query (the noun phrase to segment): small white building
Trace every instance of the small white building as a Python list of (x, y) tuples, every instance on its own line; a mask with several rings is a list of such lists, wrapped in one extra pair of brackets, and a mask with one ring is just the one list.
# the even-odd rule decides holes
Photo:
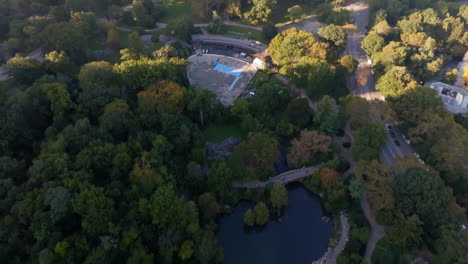
[(457, 87), (440, 82), (435, 82), (430, 84), (430, 88), (437, 90), (439, 95), (442, 99), (447, 110), (455, 114), (468, 115), (468, 93), (464, 90)]
[(268, 68), (267, 64), (262, 60), (258, 58), (255, 58), (252, 63), (257, 69), (264, 70)]

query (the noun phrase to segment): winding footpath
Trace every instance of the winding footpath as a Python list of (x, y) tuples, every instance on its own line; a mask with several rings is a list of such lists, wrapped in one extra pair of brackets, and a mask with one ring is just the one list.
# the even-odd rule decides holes
[(329, 247), (327, 251), (322, 257), (317, 260), (313, 261), (312, 264), (336, 264), (337, 262), (337, 258), (345, 248), (349, 235), (349, 229), (350, 227), (348, 222), (348, 218), (343, 214), (340, 215), (341, 229), (341, 234), (340, 239), (337, 245), (333, 248)]

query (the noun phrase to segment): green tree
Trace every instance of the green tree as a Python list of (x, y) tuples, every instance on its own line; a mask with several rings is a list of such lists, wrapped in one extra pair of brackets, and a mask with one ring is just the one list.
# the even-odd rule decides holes
[(193, 249), (195, 245), (194, 244), (192, 240), (187, 240), (183, 242), (179, 250), (179, 254), (178, 255), (181, 260), (185, 261), (191, 258), (193, 254)]
[(167, 28), (167, 32), (168, 32), (173, 36), (179, 38), (179, 39), (188, 42), (192, 41), (191, 40), (191, 35), (193, 31), (193, 23), (189, 20), (185, 19), (179, 20), (173, 20), (168, 24)]
[(198, 206), (200, 209), (201, 216), (204, 222), (207, 223), (215, 220), (217, 216), (222, 210), (222, 209), (221, 205), (217, 202), (215, 193), (205, 192), (207, 193), (204, 193), (198, 197)]
[(45, 55), (45, 59), (43, 63), (43, 65), (46, 71), (51, 72), (57, 74), (57, 73), (61, 73), (71, 75), (75, 75), (77, 71), (77, 67), (66, 54), (65, 52), (61, 51), (62, 52), (53, 51)]
[(314, 58), (325, 59), (327, 58), (327, 48), (325, 44), (316, 40), (312, 34), (293, 27), (284, 31), (275, 36), (270, 43), (269, 48), (269, 52), (273, 60), (273, 62), (281, 66), (289, 65), (298, 62), (301, 58), (306, 56)]
[(377, 81), (376, 85), (376, 89), (380, 91), (384, 96), (390, 96), (394, 97), (399, 95), (403, 93), (408, 89), (414, 88), (416, 85), (414, 81), (412, 76), (405, 67), (398, 66), (394, 66)]
[(304, 57), (295, 64), (290, 64), (281, 68), (280, 72), (286, 75), (290, 79), (294, 81), (297, 85), (306, 89), (307, 93), (310, 98), (319, 98), (323, 95), (330, 94), (335, 87), (336, 79), (335, 71), (329, 63), (324, 60), (315, 58)]
[(280, 183), (275, 183), (272, 188), (270, 194), (270, 201), (273, 207), (279, 211), (280, 210), (288, 204), (288, 192), (284, 185)]
[(277, 2), (276, 0), (252, 0), (253, 7), (252, 5), (252, 7), (248, 12), (244, 13), (243, 18), (250, 23), (254, 24), (258, 24), (262, 23), (267, 22), (272, 12), (272, 9), (276, 6)]
[(433, 227), (443, 222), (449, 221), (453, 215), (448, 206), (447, 206), (452, 199), (442, 179), (437, 175), (420, 168), (416, 168), (412, 169), (409, 169), (405, 172), (397, 175), (394, 182), (393, 189), (397, 202), (405, 215), (416, 214), (425, 224)]
[(42, 89), (46, 94), (51, 103), (51, 109), (54, 114), (54, 121), (57, 122), (63, 120), (66, 112), (74, 107), (72, 102), (70, 98), (70, 94), (68, 91), (66, 84), (56, 83), (46, 84), (42, 85)]
[(89, 113), (91, 117), (95, 117), (99, 116), (104, 106), (120, 95), (120, 90), (118, 86), (118, 80), (111, 64), (103, 61), (96, 61), (98, 62), (93, 62), (83, 65), (78, 76), (80, 87), (82, 90), (79, 96), (80, 108), (81, 106), (83, 112)]
[(123, 99), (117, 99), (112, 102), (108, 104), (104, 107), (104, 112), (100, 119), (100, 126), (106, 131), (112, 134), (115, 138), (120, 140), (125, 139), (128, 133), (129, 127), (131, 127), (131, 121), (132, 117), (128, 105)]
[(340, 115), (346, 119), (350, 120), (352, 128), (356, 129), (368, 123), (369, 119), (370, 104), (367, 100), (361, 97), (351, 96), (347, 96), (339, 99), (342, 106), (340, 111)]
[(244, 220), (244, 224), (251, 227), (252, 226), (255, 224), (255, 215), (252, 209), (248, 209), (245, 213), (243, 218)]
[[(41, 37), (42, 45), (43, 52), (47, 53), (53, 51), (64, 51), (68, 55), (75, 61), (79, 62), (83, 62), (87, 57), (87, 51), (88, 39), (84, 33), (81, 29), (69, 23), (63, 22), (51, 24), (46, 27), (41, 33)], [(61, 34), (57, 34), (57, 32), (61, 32)]]
[(309, 122), (312, 114), (312, 110), (310, 109), (309, 104), (307, 98), (303, 97), (297, 97), (289, 103), (287, 110), (287, 113), (288, 121), (293, 124), (300, 128), (306, 126)]
[(180, 219), (183, 214), (184, 209), (184, 205), (179, 199), (172, 185), (164, 185), (157, 188), (157, 190), (153, 194), (149, 203), (149, 212), (152, 218), (152, 223), (157, 225), (163, 228), (175, 228), (181, 225)]
[(277, 160), (279, 156), (279, 143), (277, 139), (264, 133), (259, 132), (249, 134), (248, 139), (236, 146), (232, 159), (239, 160), (241, 167), (239, 168), (232, 168), (237, 170), (242, 169), (244, 173), (239, 171), (237, 175), (244, 175), (249, 178), (257, 178), (269, 174), (273, 169), (273, 165)]
[(422, 241), (423, 231), (422, 227), (423, 223), (419, 219), (417, 215), (412, 215), (407, 218), (400, 219), (398, 222), (390, 227), (388, 233), (388, 237), (389, 241), (402, 248), (417, 248)]
[(381, 163), (376, 160), (372, 160), (371, 162), (359, 162), (356, 171), (358, 175), (362, 175), (364, 189), (369, 200), (372, 209), (375, 215), (382, 210), (392, 210), (395, 206), (395, 198), (392, 191), (393, 185), (393, 180), (394, 176), (388, 167)]
[(452, 228), (444, 228), (441, 233), (441, 238), (435, 243), (436, 249), (439, 254), (435, 258), (436, 263), (454, 263), (461, 264), (465, 262), (468, 257), (466, 249), (467, 246), (468, 236), (467, 232), (461, 232), (459, 229), (455, 230)]
[(68, 189), (60, 186), (59, 187), (51, 188), (47, 189), (44, 196), (44, 204), (50, 207), (49, 215), (50, 219), (53, 223), (57, 223), (62, 219), (70, 212), (72, 196)]
[(72, 203), (74, 211), (82, 217), (81, 223), (83, 230), (91, 234), (100, 233), (105, 233), (108, 229), (114, 214), (114, 201), (106, 196), (103, 189), (91, 185), (83, 190), (73, 199)]
[(217, 162), (213, 163), (209, 170), (208, 175), (208, 184), (211, 190), (220, 192), (224, 192), (228, 190), (230, 188), (231, 182), (233, 179), (233, 174), (231, 170), (226, 164), (227, 163), (220, 161), (222, 162)]
[(129, 32), (128, 38), (129, 48), (136, 52), (141, 52), (143, 49), (144, 48), (142, 40), (140, 38), (139, 34), (136, 32), (131, 32), (130, 34)]
[(317, 104), (317, 109), (314, 115), (313, 119), (314, 123), (318, 125), (319, 131), (328, 135), (334, 135), (340, 126), (339, 119), (335, 109), (337, 108), (334, 99), (328, 96), (324, 96)]
[(347, 37), (347, 33), (343, 27), (331, 24), (321, 28), (318, 32), (319, 36), (320, 36), (325, 39), (332, 42), (335, 46), (342, 47), (346, 44)]
[(375, 122), (371, 122), (365, 125), (364, 125), (358, 129), (355, 135), (355, 142), (352, 151), (355, 156), (358, 160), (364, 160), (369, 161), (378, 159), (380, 152), (385, 143), (387, 139), (387, 134), (384, 128), (379, 124)]
[(234, 102), (234, 105), (232, 106), (230, 111), (232, 115), (240, 120), (242, 120), (250, 111), (250, 102), (245, 99), (241, 98), (237, 98)]
[(346, 68), (349, 73), (353, 73), (357, 68), (359, 64), (359, 62), (355, 60), (352, 56), (348, 55), (346, 55), (341, 58), (340, 58), (339, 62), (342, 66)]
[(6, 66), (7, 72), (9, 76), (11, 76), (16, 83), (29, 85), (33, 83), (37, 79), (44, 74), (43, 70), (40, 63), (34, 59), (29, 57), (25, 57), (17, 55), (6, 62)]
[(385, 42), (383, 38), (376, 33), (375, 32), (371, 32), (364, 38), (361, 44), (362, 49), (369, 55), (371, 56), (376, 53), (382, 50), (383, 47)]
[(257, 204), (254, 209), (255, 217), (255, 221), (256, 225), (262, 226), (266, 224), (268, 222), (269, 218), (269, 211), (266, 205), (262, 202), (261, 202)]
[(164, 182), (162, 172), (157, 168), (155, 168), (148, 156), (148, 153), (143, 153), (142, 157), (135, 160), (133, 168), (129, 174), (130, 182), (137, 186), (139, 191), (143, 192), (148, 194), (152, 192), (160, 185)]

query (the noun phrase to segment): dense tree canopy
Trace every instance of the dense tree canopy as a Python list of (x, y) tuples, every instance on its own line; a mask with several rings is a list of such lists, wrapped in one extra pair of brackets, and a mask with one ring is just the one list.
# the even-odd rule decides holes
[(269, 52), (275, 63), (277, 63), (282, 66), (297, 63), (300, 58), (305, 56), (314, 58), (325, 59), (327, 55), (326, 45), (323, 43), (316, 40), (312, 34), (293, 27), (278, 34), (270, 43), (269, 48)]
[(371, 160), (377, 160), (379, 156), (381, 150), (385, 143), (387, 139), (387, 134), (384, 129), (380, 124), (374, 122), (370, 122), (369, 124), (364, 125), (357, 130), (355, 137), (355, 142), (352, 150), (357, 159), (370, 161)]

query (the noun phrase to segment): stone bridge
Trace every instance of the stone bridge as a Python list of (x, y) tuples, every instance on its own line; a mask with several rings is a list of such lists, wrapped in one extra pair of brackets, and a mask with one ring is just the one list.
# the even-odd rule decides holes
[(232, 187), (239, 188), (261, 188), (265, 187), (270, 183), (281, 183), (285, 184), (296, 181), (309, 176), (315, 171), (319, 169), (323, 166), (322, 164), (314, 166), (306, 167), (288, 171), (273, 177), (271, 177), (266, 181), (262, 182), (258, 181), (250, 182), (235, 182)]

